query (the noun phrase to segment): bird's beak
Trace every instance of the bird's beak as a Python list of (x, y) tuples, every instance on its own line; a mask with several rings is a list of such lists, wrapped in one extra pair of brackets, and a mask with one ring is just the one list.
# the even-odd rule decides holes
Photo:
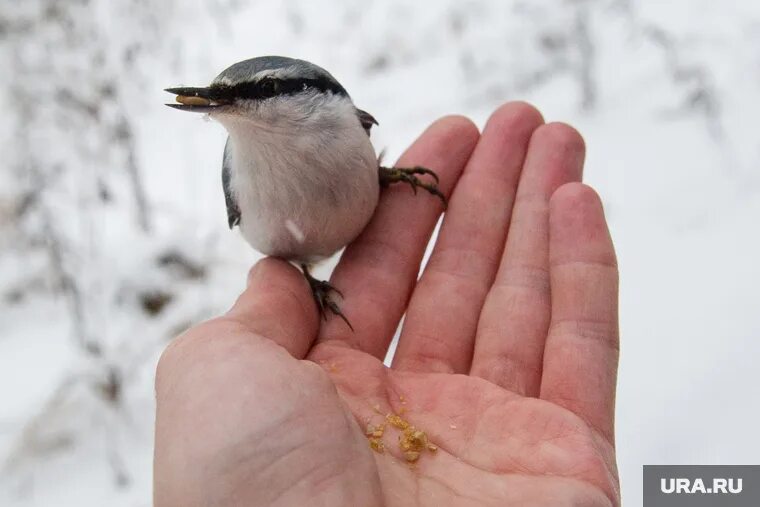
[(221, 106), (229, 104), (229, 100), (226, 100), (219, 96), (218, 90), (211, 88), (179, 87), (175, 88), (167, 88), (165, 91), (176, 95), (176, 104), (166, 104), (167, 106), (184, 111), (207, 113)]

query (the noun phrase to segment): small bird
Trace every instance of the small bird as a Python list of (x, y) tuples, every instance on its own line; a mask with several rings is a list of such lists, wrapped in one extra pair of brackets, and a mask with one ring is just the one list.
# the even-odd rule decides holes
[[(341, 292), (325, 281), (318, 280), (309, 273), (310, 266), (329, 257), (355, 239), (368, 223), (378, 203), (380, 189), (396, 182), (408, 183), (415, 192), (419, 187), (438, 197), (446, 208), (446, 199), (437, 187), (438, 177), (433, 171), (422, 167), (404, 168), (383, 168), (369, 139), (370, 129), (378, 123), (372, 115), (357, 108), (343, 86), (327, 71), (307, 61), (279, 56), (261, 56), (236, 63), (223, 71), (206, 87), (177, 87), (164, 90), (176, 95), (176, 103), (167, 105), (179, 110), (204, 113), (224, 126), (228, 133), (222, 164), (222, 182), (230, 230), (237, 225), (248, 244), (263, 254), (281, 258), (300, 266), (309, 284), (321, 315), (325, 318), (328, 310), (343, 319), (353, 331), (352, 326), (330, 294)], [(433, 181), (424, 183), (418, 176), (429, 175)]]

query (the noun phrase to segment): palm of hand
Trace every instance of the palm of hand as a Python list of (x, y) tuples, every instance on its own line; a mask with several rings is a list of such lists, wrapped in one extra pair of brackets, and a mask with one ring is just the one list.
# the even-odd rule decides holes
[[(425, 431), (438, 449), (435, 453), (423, 453), (417, 464), (411, 467), (403, 458), (396, 442), (396, 432), (386, 428), (384, 440), (388, 456), (371, 456), (378, 471), (386, 505), (609, 505), (610, 501), (605, 494), (615, 495), (615, 478), (610, 474), (615, 462), (612, 447), (601, 439), (574, 413), (548, 402), (515, 394), (477, 377), (436, 373), (411, 373), (386, 370), (376, 358), (349, 349), (321, 351), (317, 348), (314, 354), (327, 364), (341, 398), (347, 402), (347, 411), (358, 421), (383, 422), (383, 417), (375, 412), (378, 405), (382, 413), (402, 411), (403, 417)], [(365, 435), (359, 435), (360, 445), (367, 446)], [(335, 442), (331, 445), (346, 447), (345, 443)]]
[[(529, 107), (513, 103), (494, 114), (470, 159), (477, 137), (461, 119), (445, 119), (432, 127), (404, 156), (440, 170), (444, 186), (452, 187), (468, 159), (427, 269), (415, 288), (416, 270), (436, 216), (430, 205), (398, 192), (389, 192), (366, 232), (345, 252), (332, 280), (347, 295), (343, 308), (358, 330), (353, 334), (336, 318), (320, 326), (304, 280), (287, 264), (269, 259), (255, 266), (246, 291), (229, 314), (190, 330), (165, 353), (157, 380), (156, 505), (615, 505), (619, 502), (612, 431), (616, 345), (614, 256), (597, 198), (586, 186), (568, 185), (549, 201), (558, 186), (581, 177), (578, 136), (564, 126), (540, 126), (540, 117)], [(426, 433), (439, 450), (423, 453), (413, 466), (406, 462), (396, 443), (397, 429), (384, 430), (385, 453), (372, 452), (363, 428), (382, 422), (385, 413), (398, 413)], [(381, 361), (403, 311), (407, 315), (392, 369), (384, 367)], [(408, 214), (418, 222), (401, 233), (390, 231), (395, 216)], [(510, 196), (515, 208), (492, 210), (494, 198)], [(495, 174), (503, 174), (502, 189), (494, 184)], [(490, 192), (498, 195), (479, 200), (475, 196)]]

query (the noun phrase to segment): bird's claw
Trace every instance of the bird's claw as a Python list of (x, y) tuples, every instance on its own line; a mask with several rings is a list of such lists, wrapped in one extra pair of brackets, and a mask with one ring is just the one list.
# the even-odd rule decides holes
[[(401, 182), (409, 184), (416, 196), (418, 188), (422, 188), (431, 194), (437, 196), (442, 202), (445, 210), (447, 207), (447, 200), (443, 193), (438, 189), (439, 177), (435, 172), (426, 168), (417, 166), (412, 168), (390, 168), (380, 167), (380, 181), (382, 186), (386, 187), (393, 183)], [(419, 179), (416, 175), (427, 175), (432, 177), (436, 181), (433, 183), (426, 183)]]
[(343, 320), (353, 332), (353, 327), (336, 302), (332, 299), (331, 294), (333, 292), (343, 298), (342, 292), (326, 281), (316, 279), (310, 274), (308, 268), (302, 264), (302, 269), (311, 289), (312, 293), (322, 319), (327, 320), (327, 311), (329, 311)]

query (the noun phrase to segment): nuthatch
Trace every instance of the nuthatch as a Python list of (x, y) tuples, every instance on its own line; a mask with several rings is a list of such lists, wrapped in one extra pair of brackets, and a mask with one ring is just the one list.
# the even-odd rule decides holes
[[(179, 87), (165, 90), (176, 95), (177, 104), (166, 104), (184, 111), (206, 113), (229, 131), (222, 162), (222, 179), (229, 227), (239, 226), (244, 238), (261, 253), (282, 258), (300, 265), (323, 317), (328, 309), (352, 326), (331, 297), (331, 291), (339, 292), (327, 282), (310, 276), (309, 266), (330, 256), (356, 238), (370, 220), (378, 203), (380, 188), (394, 182), (407, 182), (415, 190), (420, 187), (439, 197), (445, 206), (446, 200), (437, 187), (438, 178), (432, 171), (419, 167), (404, 169), (381, 167), (369, 138), (370, 128), (378, 123), (372, 115), (357, 108), (344, 88), (331, 74), (310, 62), (278, 56), (264, 56), (243, 61), (228, 67), (205, 88)], [(430, 175), (436, 183), (425, 183), (416, 175)]]

